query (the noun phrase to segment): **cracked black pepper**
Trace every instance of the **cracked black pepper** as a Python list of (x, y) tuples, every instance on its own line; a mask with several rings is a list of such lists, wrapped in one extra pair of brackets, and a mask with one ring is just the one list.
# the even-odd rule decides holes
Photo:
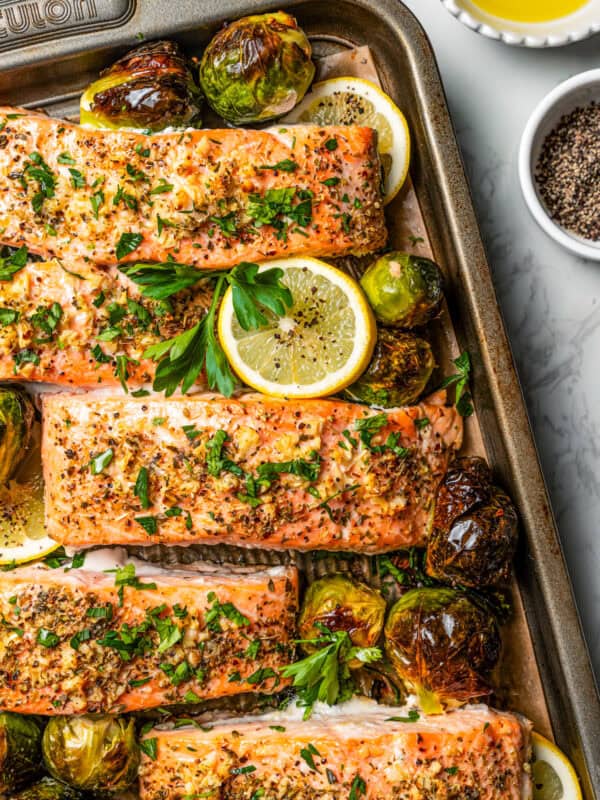
[(600, 241), (600, 105), (593, 103), (584, 107), (578, 107), (563, 117), (558, 124), (547, 136), (543, 143), (535, 172), (535, 177), (541, 197), (554, 221), (570, 231), (588, 240)]

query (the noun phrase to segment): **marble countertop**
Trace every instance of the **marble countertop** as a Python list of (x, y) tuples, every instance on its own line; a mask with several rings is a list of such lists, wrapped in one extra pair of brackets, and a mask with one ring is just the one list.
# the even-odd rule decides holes
[(498, 296), (515, 356), (597, 678), (600, 680), (600, 396), (600, 264), (574, 257), (558, 246), (539, 229), (525, 205), (518, 182), (517, 156), (520, 137), (530, 113), (541, 98), (558, 83), (579, 72), (600, 66), (600, 36), (563, 48), (537, 50), (509, 47), (471, 32), (443, 9), (439, 0), (403, 0), (422, 23), (433, 44), (469, 178)]

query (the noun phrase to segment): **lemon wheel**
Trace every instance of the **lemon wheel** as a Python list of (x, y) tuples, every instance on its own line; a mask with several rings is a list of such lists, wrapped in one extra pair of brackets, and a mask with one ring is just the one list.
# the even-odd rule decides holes
[(218, 329), (221, 344), (233, 368), (243, 382), (263, 393), (279, 397), (306, 398), (331, 395), (348, 386), (364, 371), (371, 357), (376, 338), (376, 327), (373, 314), (358, 283), (341, 271), (322, 261), (307, 257), (272, 260), (261, 266), (261, 271), (274, 268), (282, 269), (282, 283), (290, 289), (293, 301), (285, 316), (278, 317), (267, 310), (263, 311), (269, 323), (258, 330), (243, 330), (234, 312), (232, 288), (225, 293), (219, 312)]
[(41, 475), (22, 482), (12, 481), (0, 488), (0, 564), (23, 563), (39, 558), (58, 548), (59, 544), (46, 535), (44, 524), (43, 488)]
[(533, 800), (583, 800), (578, 777), (571, 763), (558, 747), (549, 740), (534, 732), (532, 736), (533, 752), (532, 777), (533, 787)]
[(387, 94), (371, 81), (352, 77), (338, 77), (315, 84), (303, 100), (283, 121), (291, 123), (310, 123), (320, 125), (338, 125), (355, 124), (374, 128), (378, 135), (378, 147), (384, 171), (384, 203), (390, 202), (402, 186), (407, 176), (410, 158), (410, 135), (405, 116)]

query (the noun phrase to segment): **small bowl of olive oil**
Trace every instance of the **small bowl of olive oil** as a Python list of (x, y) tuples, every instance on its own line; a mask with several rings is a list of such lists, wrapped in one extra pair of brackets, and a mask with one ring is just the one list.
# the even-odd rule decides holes
[(511, 45), (534, 47), (547, 47), (560, 46), (584, 39), (600, 31), (600, 0), (440, 0), (446, 9), (471, 29), (484, 35)]

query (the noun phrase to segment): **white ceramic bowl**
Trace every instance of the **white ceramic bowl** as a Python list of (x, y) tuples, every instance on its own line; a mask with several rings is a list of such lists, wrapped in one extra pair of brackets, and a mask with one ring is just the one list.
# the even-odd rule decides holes
[(556, 47), (582, 40), (600, 31), (600, 0), (590, 0), (579, 10), (561, 19), (549, 22), (535, 23), (512, 22), (490, 15), (476, 7), (470, 0), (441, 0), (445, 8), (463, 23), (473, 30), (490, 38), (512, 45), (531, 47)]
[(545, 138), (557, 124), (562, 116), (571, 112), (578, 106), (588, 105), (593, 101), (600, 102), (600, 69), (594, 69), (576, 75), (560, 84), (545, 97), (534, 110), (525, 128), (520, 144), (518, 164), (520, 183), (526, 203), (534, 218), (546, 233), (565, 248), (578, 255), (590, 259), (600, 261), (600, 243), (587, 240), (568, 231), (552, 220), (539, 194), (534, 175), (541, 148)]

